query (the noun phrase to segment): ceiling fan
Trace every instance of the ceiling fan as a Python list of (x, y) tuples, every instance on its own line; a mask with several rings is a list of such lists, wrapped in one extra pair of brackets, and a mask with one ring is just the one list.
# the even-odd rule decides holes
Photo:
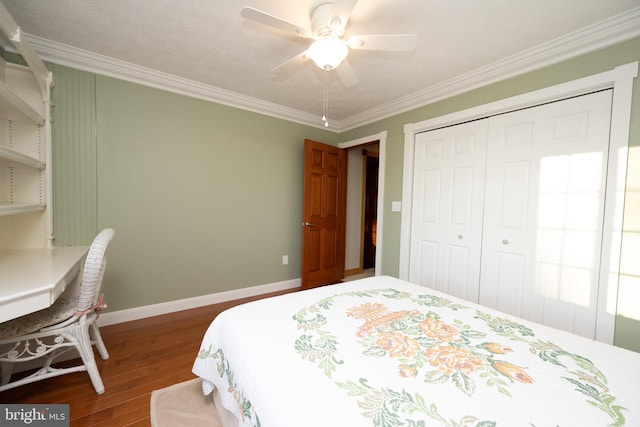
[(358, 0), (336, 0), (332, 2), (324, 2), (317, 5), (311, 10), (310, 19), (310, 28), (302, 27), (277, 17), (248, 6), (242, 9), (241, 16), (247, 19), (305, 38), (314, 40), (309, 48), (282, 64), (274, 68), (271, 72), (280, 72), (286, 69), (298, 66), (310, 59), (320, 68), (327, 71), (335, 70), (343, 83), (347, 87), (355, 85), (358, 81), (356, 74), (346, 58), (350, 49), (355, 49), (382, 51), (400, 51), (409, 52), (415, 49), (417, 38), (415, 34), (354, 35), (345, 39), (345, 31), (352, 11)]

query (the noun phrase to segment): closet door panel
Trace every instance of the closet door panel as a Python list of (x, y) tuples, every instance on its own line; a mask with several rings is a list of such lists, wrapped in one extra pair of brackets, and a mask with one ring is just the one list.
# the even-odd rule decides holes
[(429, 286), (429, 284), (437, 283), (438, 257), (438, 249), (437, 242), (424, 240), (420, 243), (419, 256), (419, 261), (416, 265), (417, 269), (416, 273), (419, 279), (417, 283), (423, 286)]
[(448, 283), (448, 293), (455, 295), (461, 295), (466, 296), (466, 299), (475, 298), (474, 302), (477, 301), (477, 286), (476, 282), (479, 282), (477, 277), (470, 277), (470, 274), (475, 274), (473, 267), (473, 259), (474, 255), (473, 251), (478, 249), (465, 246), (452, 244), (447, 247), (447, 256), (446, 263)]
[(611, 91), (604, 91), (490, 118), (483, 233), (480, 303), (534, 321), (594, 338), (596, 321), (596, 311), (609, 138)]
[(419, 209), (421, 213), (422, 224), (429, 225), (437, 225), (440, 220), (440, 213), (441, 209), (440, 205), (441, 199), (440, 193), (442, 184), (442, 170), (428, 170), (422, 172), (422, 177), (421, 181), (422, 187), (420, 204)]
[(486, 120), (422, 133), (416, 136), (415, 145), (412, 220), (409, 280), (413, 282), (477, 302), (478, 296), (482, 218), (482, 203), (486, 157)]
[(502, 203), (499, 212), (499, 216), (500, 227), (505, 230), (513, 230), (522, 231), (526, 230), (529, 214), (529, 189), (531, 185), (531, 169), (536, 167), (529, 161), (519, 161), (517, 162), (506, 162), (500, 165), (500, 180), (497, 184), (502, 194), (500, 195)]
[(493, 281), (495, 283), (496, 291), (493, 295), (493, 307), (513, 307), (517, 309), (521, 309), (522, 299), (522, 295), (524, 287), (526, 271), (526, 259), (523, 255), (513, 251), (496, 251), (494, 262), (496, 266)]

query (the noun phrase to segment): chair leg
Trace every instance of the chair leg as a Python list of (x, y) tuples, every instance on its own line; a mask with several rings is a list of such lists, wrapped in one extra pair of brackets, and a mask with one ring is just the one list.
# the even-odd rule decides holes
[(85, 325), (79, 325), (75, 328), (70, 328), (69, 332), (73, 329), (73, 335), (75, 335), (75, 345), (81, 358), (97, 394), (101, 394), (105, 392), (105, 388), (95, 361), (89, 330), (89, 325), (83, 324)]
[(12, 375), (13, 367), (14, 364), (10, 362), (0, 362), (0, 385), (5, 385), (9, 383)]
[(91, 361), (85, 362), (86, 367), (92, 383), (97, 394), (101, 394), (104, 393), (105, 389), (104, 385), (99, 372), (93, 356)]
[(94, 321), (90, 326), (90, 332), (89, 330), (91, 336), (92, 342), (96, 347), (100, 355), (103, 360), (107, 360), (109, 358), (109, 354), (104, 344), (97, 324)]

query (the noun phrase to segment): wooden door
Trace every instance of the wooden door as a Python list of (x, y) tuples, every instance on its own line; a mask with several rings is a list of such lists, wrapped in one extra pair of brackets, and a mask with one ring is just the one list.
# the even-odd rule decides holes
[(489, 140), (485, 198), (480, 295), (481, 304), (534, 321), (591, 338), (595, 336), (608, 155), (611, 101), (611, 91), (603, 91), (489, 118)]
[(478, 302), (483, 210), (483, 198), (486, 156), (487, 120), (482, 120), (431, 131), (416, 135), (415, 144), (414, 173), (409, 281), (454, 295), (474, 302)]
[(304, 164), (304, 178), (302, 248), (302, 261), (301, 288), (306, 289), (337, 282), (344, 277), (345, 249), (346, 193), (347, 156), (345, 151), (336, 147), (305, 139)]

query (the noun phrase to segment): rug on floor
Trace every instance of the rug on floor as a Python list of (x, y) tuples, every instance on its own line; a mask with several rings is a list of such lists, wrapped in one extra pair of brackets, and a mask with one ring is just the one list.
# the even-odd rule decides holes
[(205, 426), (222, 427), (210, 395), (205, 397), (202, 393), (201, 382), (200, 378), (196, 378), (161, 389), (152, 392), (150, 403), (150, 419), (152, 427), (177, 427), (181, 426), (196, 427)]

